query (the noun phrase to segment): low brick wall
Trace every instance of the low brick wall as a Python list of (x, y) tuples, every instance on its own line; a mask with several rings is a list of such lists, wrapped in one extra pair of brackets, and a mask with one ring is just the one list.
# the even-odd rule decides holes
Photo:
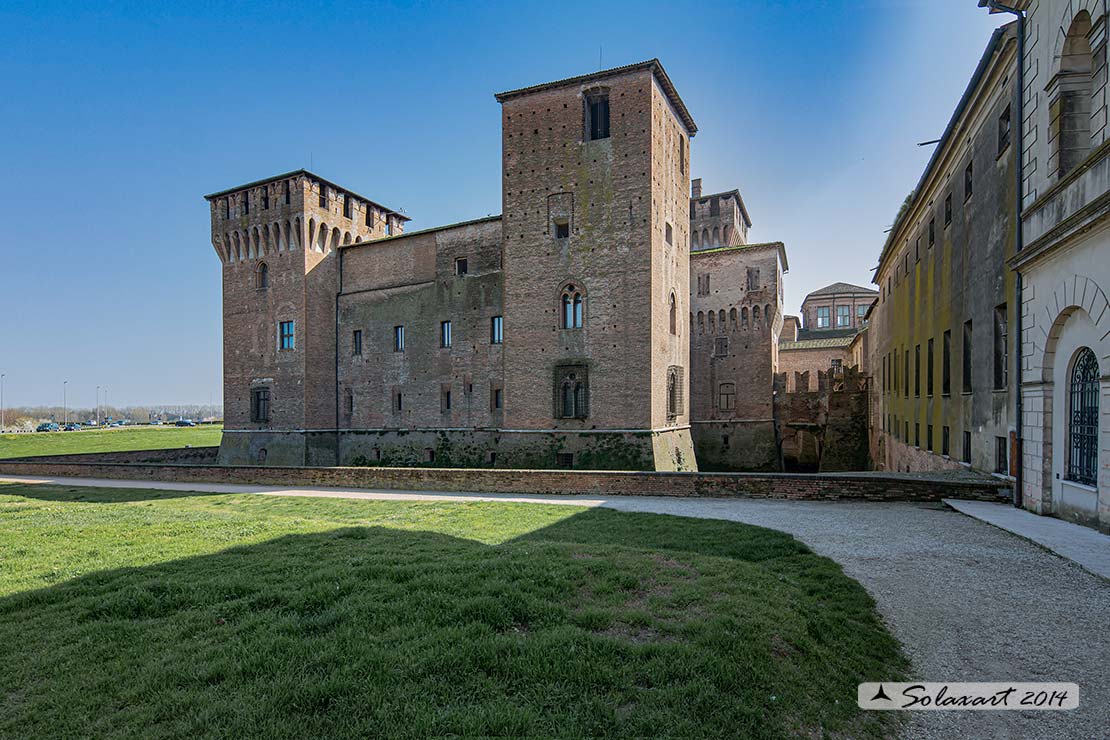
[(170, 448), (109, 452), (99, 452), (59, 455), (34, 456), (8, 459), (14, 462), (45, 462), (56, 463), (60, 462), (101, 463), (159, 463), (211, 465), (216, 462), (220, 446), (204, 446), (202, 447)]
[(409, 491), (454, 491), (458, 492), (609, 496), (636, 495), (687, 497), (742, 497), (774, 499), (937, 502), (944, 498), (997, 501), (1009, 498), (1009, 487), (1002, 481), (990, 478), (961, 479), (874, 473), (792, 474), (764, 473), (688, 473), (474, 469), (223, 466), (65, 461), (37, 461), (29, 459), (0, 461), (0, 476), (9, 475), (71, 477), (259, 485), (364, 488)]

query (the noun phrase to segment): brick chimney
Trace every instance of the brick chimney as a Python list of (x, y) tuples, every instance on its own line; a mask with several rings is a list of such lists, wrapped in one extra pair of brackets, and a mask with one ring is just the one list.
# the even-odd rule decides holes
[(702, 182), (701, 178), (691, 179), (691, 198), (697, 199), (701, 197), (702, 191)]

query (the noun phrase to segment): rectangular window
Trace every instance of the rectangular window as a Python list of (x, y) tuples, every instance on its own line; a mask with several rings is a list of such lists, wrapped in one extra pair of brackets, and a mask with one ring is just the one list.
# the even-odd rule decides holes
[(372, 229), (375, 225), (375, 220), (374, 209), (367, 203), (365, 219), (366, 226)]
[(450, 348), (452, 345), (452, 322), (449, 320), (441, 322), (441, 331), (440, 335), (441, 345), (442, 348)]
[(892, 388), (895, 395), (897, 395), (899, 388), (898, 361), (898, 351), (896, 348), (893, 353), (893, 383)]
[(930, 220), (928, 230), (928, 246), (930, 247), (934, 246), (935, 242), (935, 218)]
[(270, 209), (269, 208), (270, 203), (269, 190), (268, 186), (264, 186), (261, 190), (261, 208), (264, 210)]
[(1005, 390), (1008, 384), (1008, 328), (1007, 307), (1005, 303), (995, 307), (994, 322), (994, 390)]
[(998, 122), (998, 154), (1001, 155), (1009, 146), (1011, 139), (1011, 105), (1007, 104), (1000, 116)]
[(728, 354), (728, 349), (729, 345), (728, 341), (728, 337), (717, 337), (714, 341), (714, 357), (726, 357)]
[(344, 407), (345, 413), (348, 417), (353, 415), (354, 400), (352, 391), (348, 389), (345, 394), (344, 403)]
[(283, 321), (279, 323), (279, 348), (282, 350), (291, 350), (295, 349), (295, 330), (293, 321)]
[(362, 330), (354, 330), (352, 336), (352, 353), (357, 356), (362, 354)]
[(392, 405), (393, 413), (397, 414), (402, 412), (404, 408), (404, 402), (403, 393), (398, 389), (393, 389), (393, 398)]
[(942, 394), (946, 396), (951, 394), (951, 330), (946, 330), (943, 335), (942, 348)]
[(934, 393), (934, 338), (929, 338), (927, 345), (927, 366), (926, 370), (927, 386), (927, 396), (932, 397)]
[(920, 261), (920, 237), (915, 239), (915, 250), (914, 248), (915, 263)]
[(255, 388), (251, 390), (251, 405), (250, 409), (252, 422), (261, 423), (270, 421), (270, 392), (269, 388)]
[(491, 320), (490, 340), (491, 344), (503, 344), (503, 316), (493, 316)]
[(919, 344), (915, 346), (914, 371), (914, 397), (920, 397), (921, 385), (921, 346)]
[(667, 245), (673, 245), (673, 229), (671, 223), (665, 223), (665, 237)]
[(950, 428), (947, 426), (942, 426), (942, 455), (946, 457), (950, 456)]
[(969, 161), (965, 170), (964, 177), (965, 197), (965, 201), (971, 197), (973, 190), (973, 163)]
[(817, 323), (817, 328), (830, 328), (830, 307), (819, 307), (816, 309)]
[(455, 259), (454, 263), (455, 273), (456, 276), (462, 276), (468, 274), (468, 259), (465, 257), (460, 257)]
[(229, 220), (231, 216), (230, 211), (230, 198), (224, 198), (223, 203), (224, 219)]
[(328, 201), (327, 188), (323, 183), (319, 183), (319, 207), (327, 209), (328, 205)]
[(1006, 476), (1009, 472), (1008, 457), (1008, 438), (1004, 436), (1000, 436), (996, 438), (996, 457), (995, 472)]
[(962, 393), (968, 393), (972, 392), (972, 357), (973, 335), (972, 321), (969, 320), (964, 323), (963, 329), (962, 366)]
[(909, 443), (909, 424), (908, 420), (904, 421), (903, 442), (907, 444)]
[(441, 386), (441, 412), (449, 412), (452, 407), (451, 389), (449, 385)]
[(348, 219), (352, 218), (351, 217), (352, 211), (352, 203), (351, 198), (349, 194), (344, 194), (343, 199), (343, 216)]
[(950, 192), (945, 198), (944, 209), (944, 223), (945, 227), (949, 226), (952, 221), (953, 210), (952, 205), (952, 196)]
[(920, 448), (920, 425), (917, 421), (914, 424), (914, 446)]
[(843, 369), (843, 363), (842, 359), (838, 358), (831, 359), (831, 369), (834, 374), (838, 374), (842, 373)]
[(735, 409), (735, 383), (721, 383), (719, 387), (718, 408), (722, 411), (731, 411)]
[(837, 327), (850, 327), (851, 323), (851, 306), (837, 306)]
[(287, 205), (291, 203), (291, 188), (290, 181), (286, 180), (284, 183), (284, 201)]
[(910, 355), (908, 350), (903, 350), (904, 370), (903, 378), (904, 396), (905, 398), (909, 398), (910, 382)]
[(491, 394), (491, 406), (494, 411), (503, 409), (503, 391), (501, 387), (493, 387)]
[(390, 216), (385, 216), (384, 219), (384, 228), (386, 236), (393, 236), (393, 222)]
[(596, 140), (610, 138), (610, 121), (609, 98), (607, 93), (595, 93), (587, 96), (586, 100), (587, 116), (587, 128), (590, 140)]
[(686, 139), (681, 135), (679, 135), (678, 140), (679, 147), (678, 154), (680, 175), (685, 175), (686, 171), (685, 165), (686, 153)]
[(402, 324), (393, 328), (393, 352), (405, 352), (405, 328)]
[(971, 460), (971, 431), (963, 431), (963, 453), (962, 462), (970, 464)]
[(244, 215), (249, 214), (250, 207), (249, 198), (249, 191), (242, 192), (242, 212)]
[(556, 467), (564, 469), (571, 469), (574, 465), (574, 458), (572, 453), (556, 453)]
[(933, 430), (933, 425), (929, 424), (927, 426), (927, 430), (926, 441), (927, 449), (930, 453), (934, 451), (934, 445), (933, 441), (934, 437)]
[(858, 323), (862, 324), (865, 319), (869, 305), (857, 305), (856, 310), (856, 314)]
[(554, 220), (554, 235), (556, 239), (565, 239), (569, 238), (569, 219), (565, 218), (558, 218)]

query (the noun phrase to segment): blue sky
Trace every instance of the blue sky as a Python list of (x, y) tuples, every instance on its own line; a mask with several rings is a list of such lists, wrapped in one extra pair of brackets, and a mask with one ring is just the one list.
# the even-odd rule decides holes
[(7, 206), (0, 241), (0, 363), (7, 405), (60, 403), (63, 379), (69, 381), (70, 404), (94, 405), (96, 385), (108, 386), (114, 404), (219, 402), (221, 397), (220, 270), (211, 246), (205, 193), (308, 165), (316, 172), (413, 217), (412, 229), (499, 213), (500, 113), (492, 93), (597, 70), (654, 57), (660, 58), (701, 129), (692, 145), (693, 171), (710, 193), (740, 187), (753, 220), (752, 241), (784, 240), (791, 268), (786, 278), (787, 311), (796, 312), (805, 293), (835, 280), (867, 285), (887, 228), (931, 153), (914, 143), (939, 137), (994, 27), (1007, 20), (978, 9), (975, 0), (675, 3), (158, 3), (6, 3), (0, 6), (0, 113), (2, 117), (0, 198)]

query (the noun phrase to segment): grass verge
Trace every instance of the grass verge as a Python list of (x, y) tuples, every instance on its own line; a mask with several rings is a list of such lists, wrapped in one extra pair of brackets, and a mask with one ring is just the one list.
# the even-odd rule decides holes
[(0, 459), (19, 457), (141, 450), (209, 446), (219, 446), (223, 426), (205, 425), (194, 427), (126, 427), (115, 429), (92, 429), (73, 432), (52, 432), (0, 435)]
[(299, 737), (387, 735), (720, 736), (758, 738), (891, 736), (899, 729), (890, 713), (863, 714), (855, 706), (855, 685), (862, 680), (898, 680), (908, 666), (863, 588), (787, 534), (735, 523), (555, 505), (368, 501), (7, 485), (0, 493), (0, 735)]

